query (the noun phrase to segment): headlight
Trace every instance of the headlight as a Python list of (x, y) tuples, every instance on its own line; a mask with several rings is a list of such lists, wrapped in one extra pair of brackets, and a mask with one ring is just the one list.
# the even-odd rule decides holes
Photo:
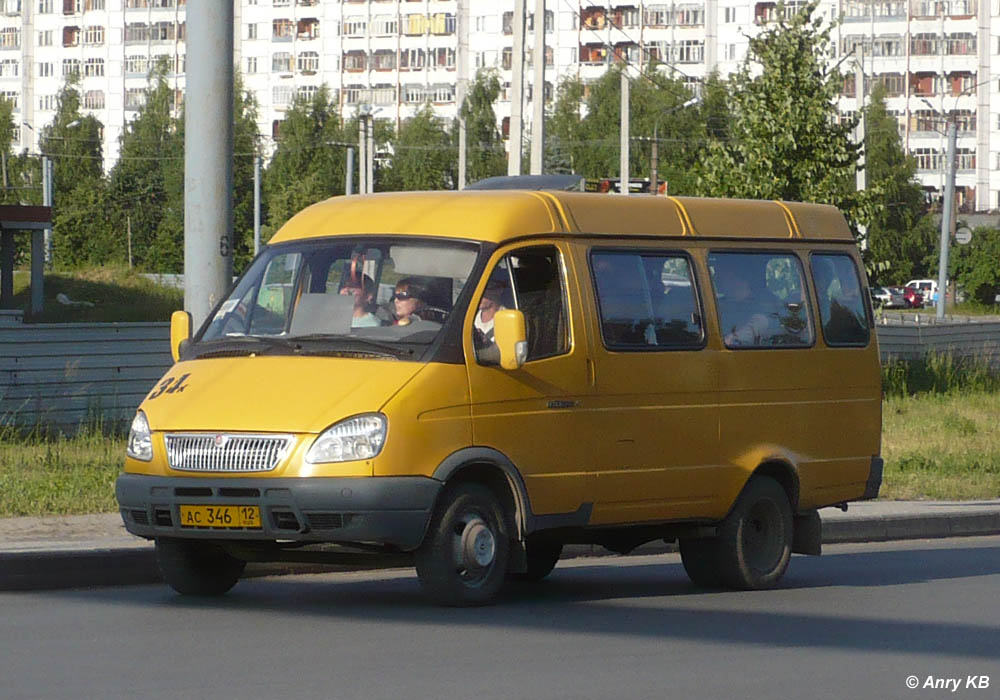
[(375, 413), (356, 416), (337, 423), (326, 430), (314, 441), (305, 458), (308, 463), (326, 463), (368, 459), (379, 455), (384, 443), (387, 429), (387, 421), (384, 415)]
[(152, 443), (151, 434), (148, 422), (143, 412), (139, 410), (132, 422), (129, 435), (127, 449), (127, 455), (135, 459), (143, 461), (150, 461), (152, 458)]

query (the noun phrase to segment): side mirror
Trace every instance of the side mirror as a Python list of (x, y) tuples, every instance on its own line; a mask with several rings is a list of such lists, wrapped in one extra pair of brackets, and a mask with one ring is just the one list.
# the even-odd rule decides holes
[(516, 370), (524, 365), (527, 355), (526, 326), (523, 312), (516, 310), (501, 310), (494, 315), (494, 340), (500, 353), (500, 366), (506, 370)]
[(171, 354), (175, 363), (179, 360), (182, 347), (190, 338), (191, 332), (192, 319), (190, 313), (181, 310), (173, 312), (171, 317), (170, 328), (170, 344)]

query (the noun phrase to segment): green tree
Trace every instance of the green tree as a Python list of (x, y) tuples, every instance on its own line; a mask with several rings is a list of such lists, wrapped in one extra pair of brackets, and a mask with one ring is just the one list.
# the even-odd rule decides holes
[(1000, 230), (986, 227), (974, 229), (972, 241), (965, 245), (953, 245), (950, 249), (949, 274), (973, 299), (982, 304), (993, 305), (1000, 290)]
[(114, 246), (110, 235), (111, 221), (108, 215), (108, 194), (103, 170), (102, 125), (94, 116), (82, 114), (80, 94), (77, 88), (79, 78), (74, 74), (69, 77), (57, 97), (57, 111), (53, 121), (42, 129), (40, 137), (42, 152), (53, 160), (53, 254), (55, 264), (60, 267), (68, 267), (105, 262), (112, 253)]
[(916, 177), (916, 163), (914, 158), (904, 152), (895, 117), (888, 114), (885, 102), (885, 87), (877, 82), (865, 112), (866, 135), (865, 144), (866, 182), (873, 184), (870, 219), (868, 225), (866, 259), (873, 263), (888, 262), (888, 269), (877, 273), (879, 283), (901, 285), (910, 279), (926, 277), (929, 271), (929, 264), (935, 253), (937, 242), (934, 222), (927, 216), (923, 191)]
[(457, 179), (456, 168), (457, 153), (452, 143), (452, 139), (442, 119), (436, 116), (431, 106), (427, 103), (412, 117), (404, 121), (392, 142), (393, 152), (391, 163), (384, 176), (382, 184), (386, 190), (431, 190), (452, 189)]
[(579, 77), (570, 75), (565, 77), (560, 81), (553, 106), (546, 118), (545, 137), (545, 172), (558, 173), (576, 173), (586, 145), (583, 133), (583, 119), (581, 113), (585, 92), (585, 85)]
[(343, 195), (346, 163), (346, 149), (340, 144), (357, 142), (358, 133), (356, 123), (352, 132), (349, 124), (345, 126), (339, 115), (339, 107), (326, 86), (322, 86), (312, 97), (297, 97), (281, 124), (279, 141), (263, 179), (264, 190), (268, 213), (268, 236), (304, 207), (335, 195)]
[(178, 133), (178, 123), (174, 117), (175, 95), (166, 78), (169, 68), (165, 61), (160, 61), (153, 69), (145, 95), (145, 101), (135, 117), (125, 125), (120, 142), (120, 156), (110, 175), (110, 187), (114, 204), (115, 231), (119, 249), (125, 257), (129, 229), (133, 262), (138, 268), (166, 272), (177, 272), (183, 268), (183, 250), (178, 250), (178, 232), (183, 230), (183, 207), (177, 208), (178, 190), (183, 193), (183, 136)]
[(850, 138), (858, 120), (839, 121), (835, 102), (843, 83), (843, 75), (828, 68), (831, 51), (830, 27), (819, 16), (812, 18), (819, 1), (813, 0), (795, 14), (786, 14), (783, 2), (779, 2), (778, 19), (750, 41), (746, 60), (730, 81), (730, 119), (727, 140), (712, 140), (699, 175), (698, 189), (704, 195), (815, 202), (835, 204), (856, 223), (868, 219), (863, 198), (854, 190), (859, 148)]
[(467, 159), (467, 182), (472, 183), (488, 177), (506, 174), (507, 160), (502, 137), (496, 125), (496, 118), (493, 106), (500, 95), (501, 85), (496, 71), (481, 69), (470, 84), (464, 104), (461, 106), (462, 114), (466, 121), (468, 154)]

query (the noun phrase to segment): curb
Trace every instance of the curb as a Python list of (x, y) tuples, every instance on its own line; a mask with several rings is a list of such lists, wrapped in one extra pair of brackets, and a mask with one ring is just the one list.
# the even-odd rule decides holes
[[(0, 552), (0, 591), (28, 591), (146, 584), (160, 581), (152, 546), (132, 547), (12, 552)], [(822, 521), (822, 542), (831, 544), (996, 535), (1000, 533), (1000, 511), (959, 514), (912, 516), (880, 516), (861, 518), (835, 517)], [(374, 558), (371, 563), (351, 566), (289, 563), (250, 563), (246, 572), (247, 577), (380, 569), (409, 565), (406, 556)], [(589, 557), (620, 556), (597, 545), (568, 545), (563, 552), (562, 559)], [(627, 556), (657, 554), (677, 551), (677, 545), (658, 542), (641, 546)]]

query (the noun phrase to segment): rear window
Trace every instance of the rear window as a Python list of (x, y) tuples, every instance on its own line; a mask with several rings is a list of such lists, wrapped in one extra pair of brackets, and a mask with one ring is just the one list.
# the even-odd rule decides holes
[(868, 319), (858, 271), (852, 258), (842, 254), (814, 254), (811, 259), (812, 273), (819, 306), (820, 320), (825, 341), (829, 346), (866, 346), (869, 341)]
[(813, 345), (815, 336), (806, 299), (804, 277), (799, 259), (794, 254), (779, 252), (746, 253), (740, 252), (727, 253), (716, 252), (708, 256), (721, 332), (725, 346), (732, 349), (747, 349), (805, 347)]

